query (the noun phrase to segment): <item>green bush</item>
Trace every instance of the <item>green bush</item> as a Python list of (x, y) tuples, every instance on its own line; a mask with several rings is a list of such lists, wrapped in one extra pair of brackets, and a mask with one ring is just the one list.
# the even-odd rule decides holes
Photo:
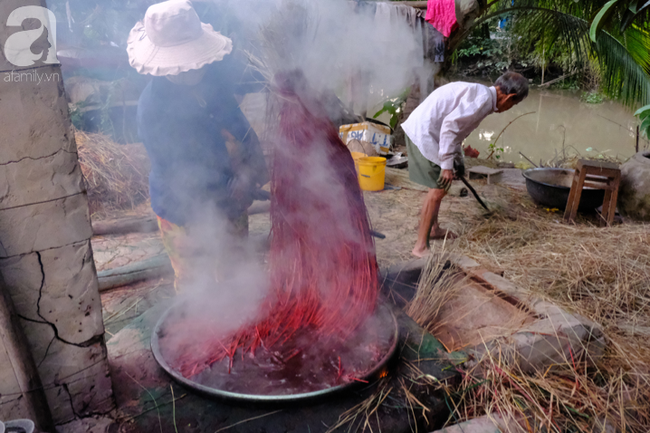
[(650, 138), (650, 105), (646, 105), (635, 112), (635, 116), (639, 117), (640, 123), (641, 121), (640, 130), (646, 138)]
[(594, 91), (590, 91), (592, 92), (583, 92), (581, 99), (584, 102), (590, 104), (599, 104), (603, 102), (604, 102), (605, 98), (600, 92)]

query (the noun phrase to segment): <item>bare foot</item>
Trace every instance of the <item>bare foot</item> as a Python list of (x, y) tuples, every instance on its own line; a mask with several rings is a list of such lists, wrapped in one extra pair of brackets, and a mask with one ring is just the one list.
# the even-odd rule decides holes
[(421, 248), (417, 246), (412, 250), (412, 255), (414, 255), (416, 257), (420, 258), (424, 257), (428, 255), (430, 251), (428, 247)]
[(435, 239), (433, 240), (441, 239), (445, 239), (445, 238), (449, 240), (454, 239), (458, 237), (455, 233), (447, 229), (437, 228), (432, 228), (430, 235), (430, 239)]

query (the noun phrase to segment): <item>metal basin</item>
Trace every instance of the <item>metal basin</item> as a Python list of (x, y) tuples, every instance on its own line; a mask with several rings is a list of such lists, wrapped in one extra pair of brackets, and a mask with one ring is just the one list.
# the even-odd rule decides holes
[[(171, 307), (159, 320), (153, 331), (151, 339), (151, 346), (154, 357), (161, 367), (176, 381), (202, 394), (226, 400), (250, 403), (271, 404), (313, 400), (323, 398), (360, 384), (354, 381), (346, 382), (314, 391), (289, 394), (266, 394), (251, 392), (235, 392), (222, 389), (201, 383), (201, 374), (187, 378), (172, 367), (164, 356), (165, 348), (165, 326), (173, 315), (178, 313), (184, 306), (181, 302)], [(369, 319), (378, 320), (381, 324), (381, 328), (385, 330), (382, 334), (387, 335), (390, 343), (381, 358), (359, 378), (362, 384), (379, 376), (395, 353), (398, 345), (399, 330), (396, 318), (388, 306), (381, 303), (377, 306), (375, 314)], [(314, 340), (314, 346), (318, 346), (319, 340)]]
[[(536, 168), (524, 171), (523, 175), (526, 179), (526, 185), (528, 193), (535, 202), (541, 205), (551, 208), (565, 209), (568, 199), (575, 170), (571, 169), (553, 168)], [(579, 210), (583, 212), (587, 212), (592, 211), (603, 204), (605, 190), (589, 188), (583, 188), (580, 201)]]

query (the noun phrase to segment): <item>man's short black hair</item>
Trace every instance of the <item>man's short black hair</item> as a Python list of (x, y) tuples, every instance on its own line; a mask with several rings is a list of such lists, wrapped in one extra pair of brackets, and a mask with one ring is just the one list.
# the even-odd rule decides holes
[(505, 95), (516, 94), (514, 101), (516, 103), (523, 101), (528, 95), (529, 89), (528, 80), (519, 73), (508, 71), (498, 78), (495, 83), (495, 87), (499, 87), (500, 91)]

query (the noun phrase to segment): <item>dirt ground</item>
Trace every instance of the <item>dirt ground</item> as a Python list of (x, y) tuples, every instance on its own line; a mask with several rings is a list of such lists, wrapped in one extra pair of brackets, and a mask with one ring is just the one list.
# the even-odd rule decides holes
[[(381, 267), (387, 267), (413, 258), (411, 251), (416, 241), (420, 213), (427, 189), (409, 181), (407, 170), (391, 170), (386, 177), (389, 185), (401, 189), (364, 193), (365, 199), (373, 229), (385, 235), (386, 239), (375, 240), (378, 261)], [(439, 216), (440, 226), (461, 236), (466, 230), (466, 226), (486, 213), (471, 194), (461, 197), (462, 183), (456, 181), (442, 203)], [(500, 183), (488, 185), (485, 180), (472, 180), (471, 183), (488, 206), (503, 207), (511, 194), (522, 194), (525, 190), (524, 180), (519, 170), (515, 169), (503, 174)], [(452, 241), (436, 240), (430, 242), (433, 250), (441, 248), (443, 243)]]
[[(420, 208), (425, 192), (403, 189), (398, 191), (364, 192), (366, 204), (373, 229), (385, 235), (386, 239), (375, 239), (378, 262), (381, 267), (388, 266), (412, 258), (410, 252), (415, 242)], [(270, 225), (269, 213), (251, 216), (249, 220), (251, 234), (269, 233)], [(454, 216), (442, 220), (451, 227)], [(445, 207), (449, 209), (453, 199), (449, 201)]]
[[(380, 267), (387, 267), (397, 263), (412, 259), (411, 251), (416, 240), (420, 209), (427, 189), (408, 181), (408, 170), (391, 169), (387, 175), (387, 187), (384, 191), (363, 193), (373, 229), (385, 235), (385, 239), (375, 239), (377, 256)], [(135, 318), (160, 301), (174, 296), (173, 279), (168, 276), (102, 292), (104, 315), (108, 339)], [(165, 253), (158, 232), (108, 236), (93, 237), (92, 243), (97, 270), (104, 271), (135, 263)], [(461, 184), (456, 182), (443, 202), (440, 215), (441, 226), (460, 234), (465, 233), (467, 221), (473, 221), (485, 213), (472, 196), (460, 197)], [(472, 180), (473, 184), (488, 203), (497, 204), (510, 194), (521, 194), (525, 187), (519, 171), (515, 169), (514, 176), (506, 179), (506, 184), (486, 185), (484, 180)], [(249, 229), (251, 238), (259, 238), (268, 235), (270, 228), (270, 218), (268, 212), (249, 216)], [(144, 204), (133, 211), (111, 214), (112, 218), (140, 215), (146, 217), (152, 215), (149, 206)], [(444, 240), (432, 241), (432, 249), (442, 248)]]
[[(410, 252), (416, 240), (420, 211), (426, 192), (425, 188), (407, 181), (408, 172), (404, 170), (393, 170), (388, 176), (385, 190), (378, 192), (364, 192), (364, 197), (373, 229), (385, 235), (387, 239), (376, 239), (377, 256), (380, 266), (384, 267), (413, 258)], [(164, 253), (164, 248), (157, 232), (152, 233), (134, 233), (116, 236), (100, 236), (93, 238), (92, 242), (97, 270), (102, 271), (126, 265)], [(463, 229), (463, 215), (477, 216), (483, 213), (482, 209), (471, 195), (464, 197), (459, 197), (462, 185), (456, 181), (448, 196), (444, 199), (440, 213), (441, 226), (459, 234)], [(522, 191), (525, 187), (522, 179), (514, 185), (486, 185), (484, 181), (473, 179), (472, 183), (485, 200), (495, 200), (515, 189)], [(268, 212), (249, 216), (249, 230), (251, 237), (261, 236), (270, 233), (270, 220)], [(147, 203), (132, 211), (122, 213), (112, 213), (111, 218), (131, 217), (137, 215), (144, 217), (152, 215)], [(434, 240), (434, 245), (443, 242)]]
[[(486, 269), (501, 275), (521, 288), (579, 314), (601, 325), (607, 337), (608, 348), (604, 359), (598, 366), (600, 376), (610, 378), (605, 387), (577, 369), (570, 370), (571, 383), (581, 380), (585, 390), (595, 390), (582, 410), (595, 418), (607, 413), (614, 404), (628, 415), (624, 423), (635, 422), (643, 427), (629, 431), (647, 431), (650, 420), (633, 414), (648, 413), (646, 401), (650, 401), (650, 377), (647, 359), (650, 355), (650, 301), (646, 293), (650, 284), (650, 225), (617, 218), (613, 227), (600, 228), (597, 215), (579, 215), (575, 224), (564, 223), (562, 212), (536, 205), (527, 194), (524, 179), (519, 169), (505, 169), (501, 177), (490, 185), (484, 180), (470, 181), (493, 213), (488, 214), (471, 195), (461, 196), (462, 184), (456, 181), (441, 206), (440, 225), (456, 233), (459, 237), (452, 241), (432, 241), (433, 251), (452, 250), (475, 259)], [(365, 192), (364, 196), (372, 228), (387, 237), (375, 240), (378, 263), (383, 268), (412, 259), (411, 251), (416, 239), (420, 211), (427, 189), (408, 181), (408, 170), (388, 170), (386, 189), (379, 192)], [(107, 340), (154, 305), (175, 297), (172, 276), (105, 291), (102, 295)], [(92, 243), (98, 270), (102, 271), (126, 265), (165, 253), (158, 232), (94, 238)], [(270, 225), (269, 213), (250, 215), (249, 222), (251, 239), (268, 236)], [(148, 207), (141, 207), (135, 213), (150, 216)], [(560, 386), (550, 381), (549, 390), (554, 391)], [(543, 400), (539, 407), (545, 408), (553, 403)], [(517, 402), (517, 391), (509, 388), (515, 396), (513, 401)]]

